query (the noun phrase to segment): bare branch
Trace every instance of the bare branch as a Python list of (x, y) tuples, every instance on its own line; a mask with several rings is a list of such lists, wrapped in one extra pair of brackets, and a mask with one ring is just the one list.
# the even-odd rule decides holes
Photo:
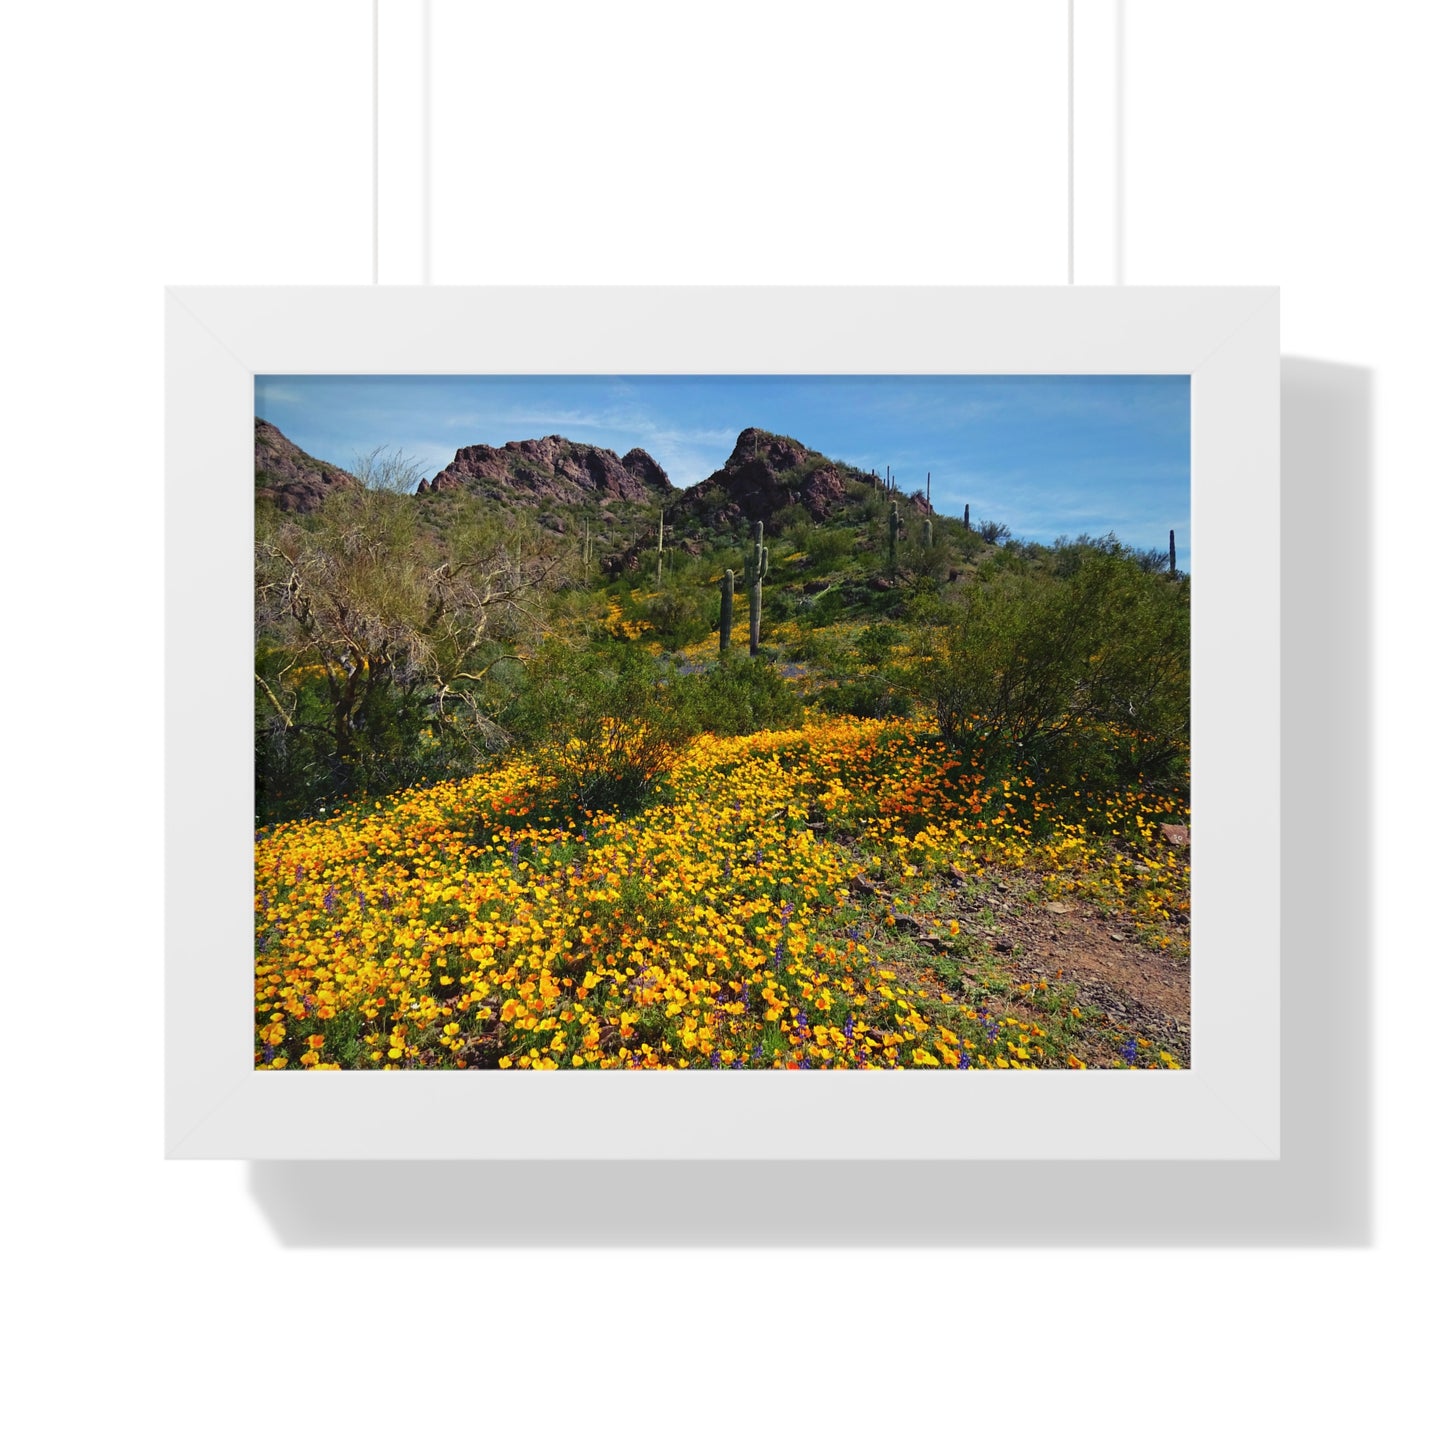
[(272, 689), (259, 672), (255, 672), (255, 679), (279, 716), (288, 729), (294, 726), (294, 709), (290, 714), (285, 710)]

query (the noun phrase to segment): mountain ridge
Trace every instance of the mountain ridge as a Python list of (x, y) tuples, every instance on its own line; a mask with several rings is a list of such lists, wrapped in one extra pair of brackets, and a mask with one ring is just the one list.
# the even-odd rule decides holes
[[(825, 455), (794, 437), (753, 426), (743, 428), (723, 465), (688, 488), (677, 488), (659, 463), (639, 446), (625, 453), (555, 434), (493, 446), (482, 443), (458, 448), (452, 461), (418, 486), (415, 495), (432, 525), (449, 526), (450, 498), (470, 498), (489, 506), (524, 507), (536, 513), (540, 526), (559, 535), (581, 530), (583, 518), (590, 522), (603, 568), (613, 575), (637, 567), (644, 552), (656, 548), (659, 516), (664, 522), (668, 544), (695, 554), (710, 546), (739, 544), (760, 521), (771, 535), (797, 523), (859, 525), (883, 495), (915, 519), (937, 515), (923, 492), (890, 491), (877, 475)], [(336, 488), (362, 485), (351, 473), (308, 456), (269, 423), (257, 417), (257, 494), (288, 511), (314, 511)]]

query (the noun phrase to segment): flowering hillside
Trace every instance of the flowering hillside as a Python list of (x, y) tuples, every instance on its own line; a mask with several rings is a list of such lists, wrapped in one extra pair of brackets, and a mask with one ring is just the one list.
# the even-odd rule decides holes
[(491, 771), (354, 804), (333, 817), (281, 823), (256, 836), (256, 1065), (271, 1068), (1009, 1068), (1177, 1065), (1174, 1054), (1080, 999), (1060, 978), (1041, 975), (1020, 944), (1002, 949), (993, 908), (1007, 894), (1020, 920), (1079, 913), (1127, 930), (1133, 946), (1183, 967), (1187, 951), (1188, 861), (1159, 831), (1187, 820), (1187, 791), (1113, 789), (1084, 793), (1021, 773), (997, 778), (914, 723), (809, 714), (802, 726), (727, 738), (706, 734), (678, 748), (648, 806), (630, 816), (550, 814), (546, 751), (507, 754)]

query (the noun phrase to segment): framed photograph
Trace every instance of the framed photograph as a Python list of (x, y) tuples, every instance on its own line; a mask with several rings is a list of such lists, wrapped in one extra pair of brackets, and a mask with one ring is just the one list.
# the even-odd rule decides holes
[(177, 288), (167, 292), (167, 1152), (170, 1157), (410, 1159), (1271, 1159), (1279, 1157), (1279, 295), (1274, 289), (697, 288)]

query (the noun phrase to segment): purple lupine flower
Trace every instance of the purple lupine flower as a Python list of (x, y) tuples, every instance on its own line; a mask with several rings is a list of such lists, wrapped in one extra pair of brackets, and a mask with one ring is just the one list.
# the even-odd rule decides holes
[(518, 863), (520, 848), (520, 840), (514, 840), (511, 845), (510, 850), (511, 862), (514, 867)]
[(709, 1065), (712, 1068), (717, 1069), (721, 1067), (720, 1051), (714, 1050), (710, 1056)]
[(1133, 1037), (1124, 1041), (1120, 1051), (1126, 1062), (1131, 1067), (1135, 1066), (1137, 1062), (1137, 1046)]
[(793, 910), (792, 904), (788, 902), (783, 904), (781, 912), (782, 931), (775, 949), (773, 960), (774, 967), (780, 966), (786, 942), (788, 920)]
[(304, 869), (303, 865), (298, 863), (295, 868), (295, 883), (299, 884), (303, 881), (304, 873)]
[(959, 1055), (959, 1061), (957, 1065), (957, 1069), (967, 1069), (971, 1067), (971, 1063), (966, 1049), (960, 1046)]
[(335, 885), (333, 884), (328, 887), (323, 899), (323, 906), (328, 913), (332, 912), (335, 907), (337, 899), (337, 893)]
[(749, 984), (745, 981), (742, 988), (742, 1001), (744, 1008), (745, 1013), (750, 1005), (750, 995)]
[(843, 1031), (845, 1039), (851, 1044), (854, 1036), (854, 1021), (853, 1017), (850, 1013), (846, 1018)]

